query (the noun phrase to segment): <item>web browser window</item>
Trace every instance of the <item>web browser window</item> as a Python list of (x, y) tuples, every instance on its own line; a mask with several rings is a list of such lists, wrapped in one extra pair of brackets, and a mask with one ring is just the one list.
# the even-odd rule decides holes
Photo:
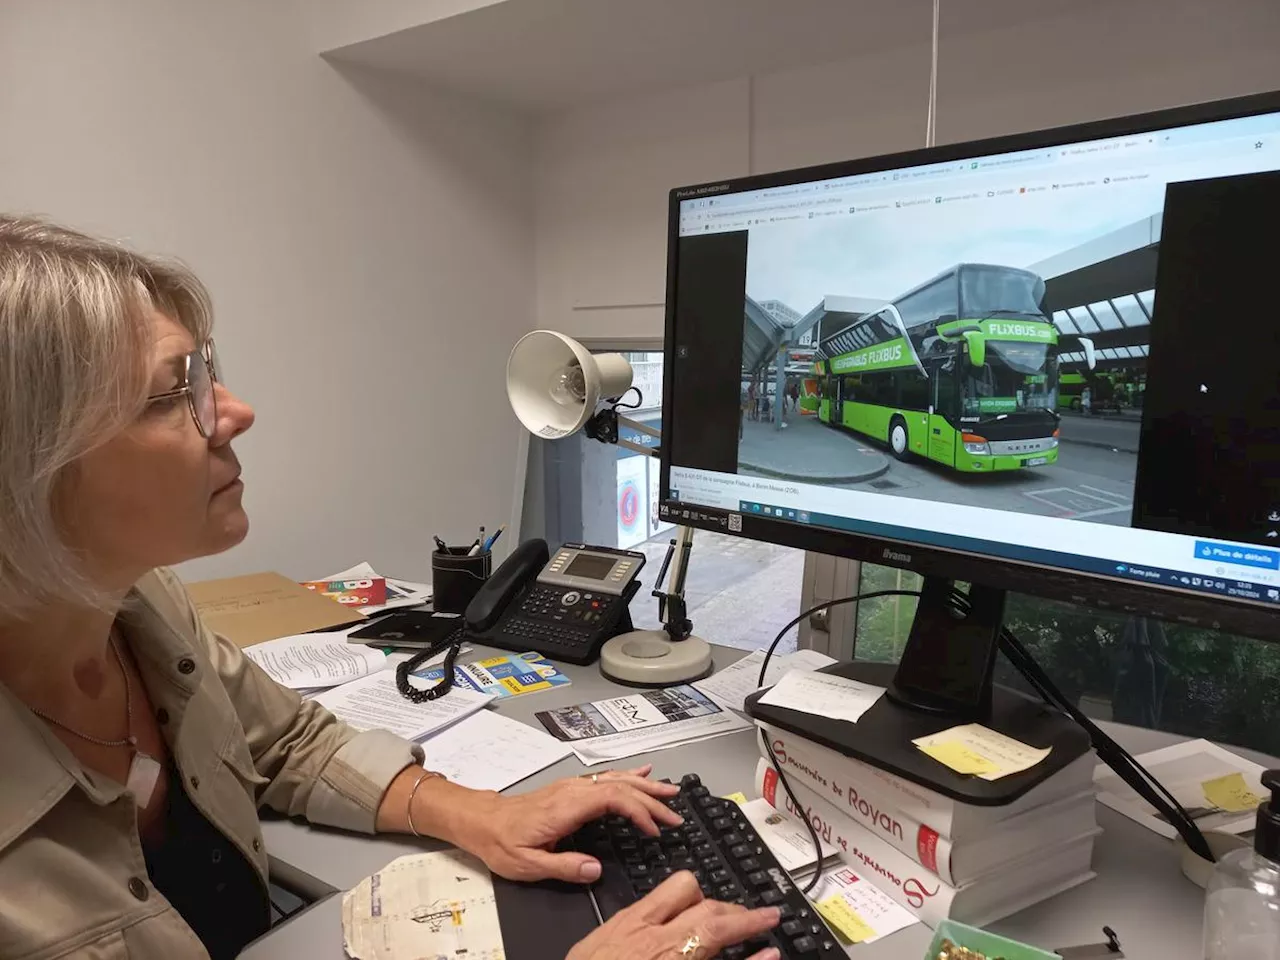
[(1171, 183), (1280, 169), (1280, 114), (1268, 114), (1106, 139), (684, 200), (679, 205), (675, 301), (673, 419), (668, 519), (706, 507), (1248, 599), (1280, 603), (1280, 501), (1246, 537), (1193, 537), (1134, 525), (1134, 497), (1166, 187)]

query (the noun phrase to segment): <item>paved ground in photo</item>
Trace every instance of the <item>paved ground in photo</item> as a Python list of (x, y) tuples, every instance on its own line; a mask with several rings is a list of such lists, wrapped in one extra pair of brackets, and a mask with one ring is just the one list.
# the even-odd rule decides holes
[(842, 435), (812, 417), (790, 414), (786, 428), (780, 428), (772, 422), (746, 421), (739, 445), (739, 473), (825, 484), (848, 484), (868, 481), (887, 472), (890, 461), (883, 449), (851, 433)]
[[(728, 535), (697, 530), (694, 536), (689, 572), (686, 581), (686, 600), (695, 633), (710, 642), (746, 649), (768, 647), (782, 627), (799, 612), (804, 556), (799, 550)], [(657, 600), (650, 595), (672, 534), (665, 534), (640, 546), (649, 559), (640, 577), (646, 584), (631, 604), (633, 619), (638, 629), (658, 628)], [(778, 653), (796, 649), (796, 630), (792, 630), (779, 646)]]

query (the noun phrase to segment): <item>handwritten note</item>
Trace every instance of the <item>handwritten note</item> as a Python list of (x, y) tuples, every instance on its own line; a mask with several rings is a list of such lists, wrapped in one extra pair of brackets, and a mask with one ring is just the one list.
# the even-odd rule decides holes
[(1204, 781), (1201, 785), (1205, 798), (1215, 807), (1227, 813), (1239, 813), (1255, 810), (1263, 802), (1263, 798), (1253, 793), (1249, 788), (1242, 773), (1238, 772)]
[(837, 894), (815, 904), (817, 910), (831, 926), (844, 942), (851, 944), (861, 943), (875, 936), (875, 932), (852, 907), (842, 895)]
[[(757, 650), (705, 679), (694, 683), (695, 687), (721, 705), (740, 712), (745, 710), (745, 698), (760, 688), (759, 677), (764, 660), (764, 651)], [(832, 658), (813, 650), (798, 650), (790, 654), (771, 657), (766, 673), (764, 686), (770, 686), (776, 683), (790, 670), (814, 670), (835, 662)]]
[(870, 943), (919, 922), (918, 918), (871, 883), (845, 865), (827, 870), (810, 896), (819, 912), (840, 937), (850, 943)]
[(1026, 770), (1043, 761), (1051, 753), (1051, 748), (1036, 749), (976, 723), (956, 727), (912, 741), (918, 748), (958, 773), (976, 775), (985, 780), (992, 781)]
[(446, 775), (451, 781), (473, 789), (499, 791), (528, 777), (572, 753), (571, 746), (542, 731), (491, 710), (482, 710), (435, 735), (424, 744), (426, 768)]
[(758, 702), (855, 723), (884, 695), (884, 688), (833, 675), (797, 670), (785, 674)]

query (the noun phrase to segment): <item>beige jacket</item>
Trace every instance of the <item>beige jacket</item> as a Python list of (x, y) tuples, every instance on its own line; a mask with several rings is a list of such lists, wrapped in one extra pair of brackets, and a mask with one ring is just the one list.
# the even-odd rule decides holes
[[(265, 879), (268, 863), (256, 810), (261, 805), (317, 823), (372, 833), (381, 796), (396, 773), (422, 757), (418, 748), (381, 730), (358, 734), (318, 706), (275, 683), (230, 642), (211, 633), (198, 618), (183, 587), (172, 572), (156, 571), (137, 584), (122, 622), (172, 755), (195, 805), (241, 850)], [(148, 881), (131, 798), (120, 785), (83, 769), (67, 750), (7, 689), (0, 685), (0, 959), (19, 960), (72, 957), (99, 960), (172, 960), (208, 956), (188, 926)]]

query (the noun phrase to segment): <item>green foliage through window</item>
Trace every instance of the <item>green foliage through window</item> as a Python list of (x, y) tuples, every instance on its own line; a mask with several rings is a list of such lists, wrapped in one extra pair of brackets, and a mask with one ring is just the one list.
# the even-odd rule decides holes
[[(1280, 645), (1193, 627), (1125, 617), (1082, 606), (1011, 593), (1006, 610), (1006, 622), (1067, 697), (1090, 716), (1238, 745), (1280, 755)], [(914, 597), (887, 597), (859, 604), (856, 651), (857, 659), (894, 662), (901, 656), (916, 605)], [(860, 590), (919, 589), (920, 579), (916, 574), (864, 563)], [(999, 658), (997, 681), (1026, 689), (1009, 663)]]

